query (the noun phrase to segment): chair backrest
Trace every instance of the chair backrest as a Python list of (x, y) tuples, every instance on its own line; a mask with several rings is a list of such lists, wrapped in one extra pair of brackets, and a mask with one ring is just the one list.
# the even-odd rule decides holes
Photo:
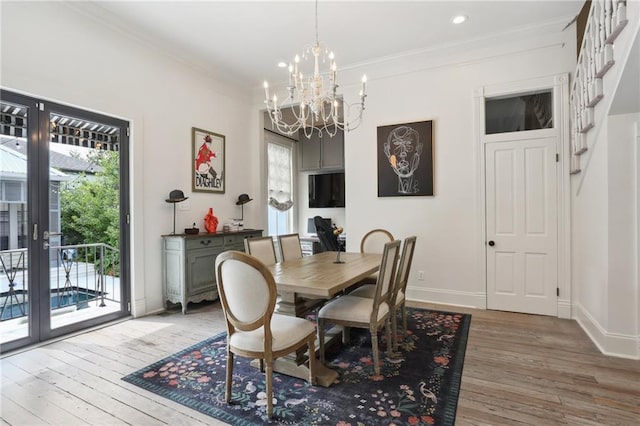
[(315, 216), (314, 221), (316, 228), (316, 232), (319, 239), (322, 247), (324, 251), (339, 251), (339, 246), (337, 236), (333, 234), (333, 229), (319, 216)]
[(406, 293), (406, 288), (407, 284), (417, 237), (416, 236), (413, 236), (405, 238), (399, 263), (393, 291), (390, 297), (391, 303), (395, 305), (398, 294), (401, 291)]
[(218, 291), (227, 324), (228, 336), (232, 335), (236, 330), (247, 331), (255, 330), (261, 327), (265, 326), (265, 349), (270, 348), (271, 338), (270, 323), (275, 307), (277, 293), (275, 280), (265, 265), (252, 256), (238, 251), (226, 251), (217, 256), (215, 265)]
[(292, 234), (282, 235), (278, 236), (278, 243), (280, 251), (280, 260), (284, 262), (285, 261), (295, 259), (303, 258), (302, 251), (299, 236), (296, 232), (296, 234)]
[(267, 266), (273, 265), (277, 263), (277, 259), (272, 237), (268, 236), (266, 237), (247, 238), (244, 240), (245, 246), (245, 252), (257, 258)]
[(360, 248), (361, 253), (382, 253), (384, 248), (384, 244), (394, 240), (393, 235), (389, 231), (382, 229), (375, 229), (366, 233), (363, 237), (361, 241)]
[(390, 292), (392, 291), (395, 279), (397, 263), (399, 255), (401, 240), (395, 240), (385, 244), (383, 250), (381, 262), (377, 280), (375, 287), (372, 316), (371, 315), (372, 322), (377, 316), (379, 306), (383, 303), (389, 301)]

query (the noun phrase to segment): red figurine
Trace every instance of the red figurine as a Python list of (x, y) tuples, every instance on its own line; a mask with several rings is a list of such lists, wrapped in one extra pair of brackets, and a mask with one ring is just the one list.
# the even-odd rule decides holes
[(217, 217), (213, 215), (213, 208), (209, 208), (208, 212), (204, 218), (204, 226), (208, 233), (215, 233), (217, 230), (218, 222), (219, 222)]

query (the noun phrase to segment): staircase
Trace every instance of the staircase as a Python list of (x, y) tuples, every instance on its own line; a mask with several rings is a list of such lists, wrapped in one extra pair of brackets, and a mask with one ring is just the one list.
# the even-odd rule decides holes
[(623, 0), (593, 0), (589, 13), (570, 96), (571, 126), (571, 174), (581, 173), (581, 158), (588, 149), (588, 132), (595, 128), (598, 120), (602, 120), (606, 111), (596, 108), (605, 95), (603, 80), (615, 64), (614, 49), (614, 43), (627, 24), (627, 2)]

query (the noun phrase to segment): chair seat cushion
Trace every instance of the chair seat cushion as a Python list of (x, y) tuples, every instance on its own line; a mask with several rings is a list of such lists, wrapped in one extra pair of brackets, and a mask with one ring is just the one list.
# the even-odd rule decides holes
[[(332, 319), (337, 320), (365, 323), (369, 323), (371, 319), (371, 314), (373, 307), (373, 299), (355, 296), (349, 294), (338, 298), (328, 303), (319, 310), (318, 314), (318, 318), (326, 319), (328, 322)], [(377, 321), (378, 321), (390, 312), (387, 303), (383, 303), (379, 306)]]
[[(373, 298), (375, 291), (375, 285), (364, 285), (349, 293), (350, 296), (362, 297), (365, 298)], [(397, 306), (404, 302), (405, 298), (404, 291), (400, 290), (397, 296), (395, 305)]]
[[(276, 352), (291, 346), (303, 340), (310, 334), (315, 334), (315, 325), (311, 322), (302, 318), (283, 315), (274, 313), (271, 320), (272, 342), (272, 350)], [(229, 343), (231, 347), (247, 351), (264, 351), (264, 326), (258, 329), (246, 332), (237, 330), (230, 336)]]
[(369, 284), (368, 285), (364, 285), (360, 287), (349, 293), (350, 296), (364, 297), (369, 298), (373, 298), (375, 293), (375, 285)]

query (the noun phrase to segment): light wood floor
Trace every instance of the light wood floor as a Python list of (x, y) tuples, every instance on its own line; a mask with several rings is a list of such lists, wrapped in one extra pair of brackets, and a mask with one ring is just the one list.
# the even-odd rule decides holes
[[(472, 313), (472, 318), (457, 415), (457, 425), (550, 425), (561, 424), (584, 425), (640, 425), (640, 362), (602, 356), (574, 321), (519, 314), (427, 305), (442, 310)], [(188, 316), (174, 312), (122, 322), (0, 359), (1, 381), (0, 425), (58, 424), (63, 425), (88, 424), (112, 425), (127, 424), (142, 425), (165, 424), (179, 425), (218, 424), (214, 419), (124, 382), (121, 377), (225, 329), (219, 303), (209, 303), (190, 309)]]

